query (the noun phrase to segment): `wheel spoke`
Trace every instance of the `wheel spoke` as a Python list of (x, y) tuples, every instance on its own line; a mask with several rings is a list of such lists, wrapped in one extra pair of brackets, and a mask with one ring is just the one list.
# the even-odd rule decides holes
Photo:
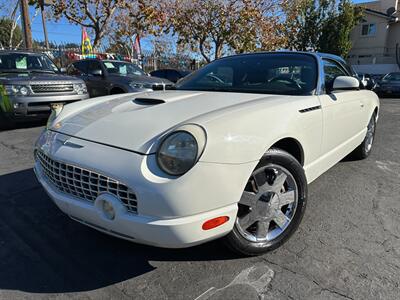
[(246, 230), (253, 224), (256, 222), (254, 214), (251, 210), (248, 214), (240, 218), (239, 219), (239, 223), (241, 227), (245, 230)]
[(281, 172), (275, 179), (272, 186), (272, 190), (276, 193), (279, 193), (281, 190), (287, 178), (287, 175), (285, 173)]
[(288, 204), (295, 202), (295, 191), (293, 190), (289, 191), (288, 191), (279, 195), (279, 204), (280, 208)]
[(282, 229), (284, 228), (286, 224), (289, 220), (289, 219), (283, 212), (279, 211), (277, 211), (273, 219), (276, 224)]
[(267, 181), (267, 177), (265, 171), (265, 169), (261, 170), (263, 171), (258, 172), (253, 175), (254, 180), (258, 189), (259, 191), (261, 187), (265, 185)]
[(271, 220), (262, 220), (257, 222), (256, 237), (259, 238), (266, 238), (267, 236)]
[(244, 191), (239, 202), (241, 204), (252, 207), (253, 206), (254, 206), (257, 199), (256, 198), (256, 194), (252, 193), (253, 192)]

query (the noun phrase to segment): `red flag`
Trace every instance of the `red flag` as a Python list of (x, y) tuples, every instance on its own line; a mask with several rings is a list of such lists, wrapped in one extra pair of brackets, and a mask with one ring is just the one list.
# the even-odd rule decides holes
[(135, 51), (137, 54), (138, 60), (142, 59), (141, 58), (141, 52), (140, 39), (139, 35), (136, 35), (134, 46)]

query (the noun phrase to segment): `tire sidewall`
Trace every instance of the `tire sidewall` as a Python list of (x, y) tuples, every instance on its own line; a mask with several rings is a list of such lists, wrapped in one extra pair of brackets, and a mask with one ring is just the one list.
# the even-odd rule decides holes
[(240, 248), (240, 252), (250, 255), (256, 255), (275, 249), (284, 243), (297, 229), (302, 219), (306, 207), (308, 190), (307, 189), (307, 182), (304, 170), (297, 160), (287, 152), (276, 149), (271, 149), (264, 155), (258, 164), (255, 169), (256, 170), (269, 164), (274, 164), (282, 166), (290, 172), (295, 179), (298, 190), (298, 201), (294, 217), (289, 225), (282, 234), (272, 241), (260, 242), (252, 242), (245, 239), (236, 227), (236, 221), (232, 232), (228, 235), (228, 239), (231, 239), (231, 243), (234, 242), (236, 247)]

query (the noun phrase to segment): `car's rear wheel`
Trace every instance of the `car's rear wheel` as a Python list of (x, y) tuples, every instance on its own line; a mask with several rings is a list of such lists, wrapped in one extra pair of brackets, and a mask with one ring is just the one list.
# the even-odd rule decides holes
[(356, 159), (364, 159), (368, 157), (370, 155), (372, 148), (375, 135), (376, 125), (376, 113), (373, 113), (367, 127), (367, 132), (365, 137), (362, 143), (353, 151), (352, 156)]
[(300, 164), (293, 156), (286, 152), (279, 149), (271, 149), (262, 158), (250, 177), (238, 205), (239, 206), (238, 213), (233, 230), (225, 238), (226, 244), (233, 250), (241, 254), (248, 255), (258, 255), (274, 249), (283, 244), (297, 229), (305, 210), (307, 197), (307, 183), (303, 168)]

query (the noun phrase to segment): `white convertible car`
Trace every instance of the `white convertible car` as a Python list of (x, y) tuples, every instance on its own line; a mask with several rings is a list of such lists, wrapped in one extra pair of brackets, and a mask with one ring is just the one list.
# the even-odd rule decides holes
[(379, 100), (375, 93), (361, 88), (355, 73), (340, 57), (321, 53), (276, 52), (239, 55), (216, 60), (179, 82), (173, 90), (116, 95), (82, 101), (54, 109), (47, 127), (38, 140), (35, 149), (35, 171), (38, 179), (57, 206), (73, 219), (103, 232), (139, 243), (172, 248), (187, 247), (222, 237), (230, 248), (245, 255), (256, 255), (278, 247), (294, 233), (304, 215), (307, 199), (307, 185), (351, 152), (355, 158), (365, 158), (370, 154), (379, 112)]

